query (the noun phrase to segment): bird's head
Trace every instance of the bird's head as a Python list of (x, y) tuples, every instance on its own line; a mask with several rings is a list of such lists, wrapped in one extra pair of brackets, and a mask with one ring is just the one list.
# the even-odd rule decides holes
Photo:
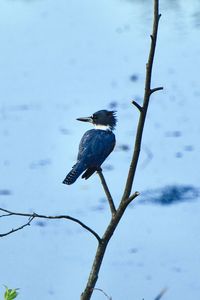
[(112, 130), (115, 128), (117, 120), (116, 115), (116, 111), (101, 110), (96, 112), (95, 112), (92, 116), (80, 118), (77, 118), (77, 120), (85, 122), (89, 122), (93, 124), (97, 129), (108, 129)]

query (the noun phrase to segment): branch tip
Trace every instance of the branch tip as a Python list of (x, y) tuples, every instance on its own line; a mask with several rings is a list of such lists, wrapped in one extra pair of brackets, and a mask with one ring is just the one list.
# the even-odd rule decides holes
[(93, 288), (93, 290), (96, 290), (102, 292), (104, 295), (108, 300), (112, 300), (112, 298), (107, 295), (102, 289), (98, 288)]
[(136, 197), (140, 195), (140, 192), (137, 191), (135, 192), (130, 196), (129, 197), (124, 199), (125, 203), (130, 204)]
[(165, 293), (167, 292), (168, 288), (163, 288), (160, 292), (154, 299), (155, 300), (160, 300)]
[(156, 88), (150, 89), (150, 94), (152, 94), (157, 91), (165, 89), (162, 87), (158, 87)]
[(132, 103), (141, 113), (143, 111), (143, 107), (139, 105), (136, 101), (132, 100), (131, 104)]
[(133, 193), (128, 199), (128, 201), (132, 201), (134, 199), (141, 194), (137, 191)]

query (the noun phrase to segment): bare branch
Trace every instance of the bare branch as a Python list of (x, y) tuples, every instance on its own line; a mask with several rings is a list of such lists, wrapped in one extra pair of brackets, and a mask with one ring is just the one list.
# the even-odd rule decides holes
[[(100, 237), (95, 231), (85, 224), (78, 219), (75, 218), (67, 215), (66, 215), (48, 216), (35, 213), (22, 213), (14, 212), (1, 208), (0, 207), (0, 211), (7, 213), (6, 215), (1, 215), (0, 217), (13, 216), (11, 215), (17, 216), (35, 218), (52, 219), (63, 219), (70, 220), (78, 224), (85, 229), (91, 233), (98, 241), (99, 242), (101, 242), (101, 238)], [(10, 234), (11, 233), (12, 233), (23, 228), (28, 225), (29, 224), (25, 224), (25, 226), (24, 225), (20, 228), (16, 230), (11, 230)], [(8, 235), (9, 233), (5, 234)], [(3, 234), (2, 236), (4, 236)]]
[(105, 253), (107, 246), (125, 211), (130, 202), (140, 194), (137, 192), (130, 196), (133, 182), (135, 174), (140, 151), (142, 139), (144, 125), (150, 97), (151, 93), (151, 79), (154, 56), (156, 44), (158, 25), (160, 15), (158, 14), (159, 10), (159, 0), (154, 0), (154, 14), (153, 29), (150, 49), (148, 61), (146, 67), (146, 75), (145, 88), (144, 99), (142, 109), (138, 105), (134, 100), (134, 104), (140, 111), (140, 116), (138, 124), (133, 154), (125, 187), (123, 195), (120, 204), (107, 227), (103, 235), (100, 243), (98, 244), (95, 256), (89, 277), (85, 289), (81, 295), (81, 300), (87, 300), (91, 299), (92, 294), (94, 290), (98, 277), (99, 272)]
[(102, 171), (101, 167), (97, 172), (99, 176), (103, 187), (108, 201), (110, 208), (112, 216), (114, 216), (116, 212), (116, 210), (114, 202), (108, 187), (106, 181), (102, 172)]
[(128, 204), (132, 202), (136, 197), (140, 195), (141, 194), (137, 191), (129, 197), (126, 201), (128, 202)]
[(129, 169), (128, 175), (122, 199), (126, 199), (129, 198), (132, 188), (133, 182), (135, 175), (138, 161), (141, 147), (143, 131), (147, 113), (150, 97), (152, 93), (152, 91), (160, 90), (162, 88), (151, 89), (151, 81), (153, 64), (156, 45), (159, 20), (161, 15), (159, 13), (159, 0), (154, 0), (154, 12), (153, 27), (151, 37), (151, 42), (149, 55), (148, 60), (146, 66), (146, 73), (145, 88), (143, 104), (142, 108), (143, 108), (140, 112), (140, 116), (137, 129), (133, 154)]
[(162, 90), (163, 90), (163, 87), (156, 87), (158, 88), (154, 88), (150, 90), (150, 92), (151, 94), (157, 91)]
[(143, 109), (136, 101), (132, 100), (132, 103), (141, 113)]
[(154, 300), (160, 300), (165, 293), (167, 292), (167, 288), (163, 288), (165, 289), (162, 289), (160, 293), (156, 296)]
[(112, 300), (112, 297), (109, 297), (102, 289), (98, 288), (95, 288), (92, 290), (96, 290), (102, 292), (104, 295), (108, 300)]
[(0, 219), (2, 217), (6, 217), (12, 215), (11, 213), (8, 213), (0, 215)]
[(28, 222), (21, 226), (15, 229), (13, 229), (7, 232), (8, 233), (0, 234), (0, 237), (3, 237), (13, 233), (22, 229), (26, 227), (26, 226), (30, 226), (31, 223), (35, 217), (34, 216), (30, 218)]
[[(115, 214), (108, 225), (102, 237), (101, 241), (102, 242), (98, 244), (95, 257), (93, 263), (91, 270), (86, 287), (84, 291), (81, 295), (81, 300), (88, 300), (90, 299), (97, 280), (98, 279), (98, 275), (104, 256), (107, 246), (124, 213), (126, 209), (130, 202), (128, 199), (122, 200)], [(135, 192), (132, 196), (132, 198), (133, 198), (137, 197), (139, 193)]]

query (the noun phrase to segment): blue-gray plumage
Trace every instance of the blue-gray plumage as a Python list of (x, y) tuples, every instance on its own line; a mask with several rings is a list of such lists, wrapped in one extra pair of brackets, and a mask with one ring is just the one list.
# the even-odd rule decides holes
[(113, 150), (115, 145), (115, 134), (111, 131), (115, 128), (116, 122), (115, 111), (100, 110), (92, 115), (91, 117), (83, 118), (78, 118), (77, 120), (86, 122), (90, 122), (94, 125), (96, 129), (88, 130), (83, 136), (80, 142), (78, 155), (77, 159), (77, 163), (73, 166), (71, 170), (64, 180), (63, 183), (68, 185), (73, 184), (80, 175), (84, 172), (82, 178), (88, 179), (94, 172), (98, 170), (104, 161)]

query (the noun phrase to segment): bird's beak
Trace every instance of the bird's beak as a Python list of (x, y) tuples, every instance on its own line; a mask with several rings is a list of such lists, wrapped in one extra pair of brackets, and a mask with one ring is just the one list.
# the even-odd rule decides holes
[(92, 117), (80, 117), (82, 118), (77, 118), (76, 120), (85, 122), (89, 122), (92, 123), (93, 121)]

